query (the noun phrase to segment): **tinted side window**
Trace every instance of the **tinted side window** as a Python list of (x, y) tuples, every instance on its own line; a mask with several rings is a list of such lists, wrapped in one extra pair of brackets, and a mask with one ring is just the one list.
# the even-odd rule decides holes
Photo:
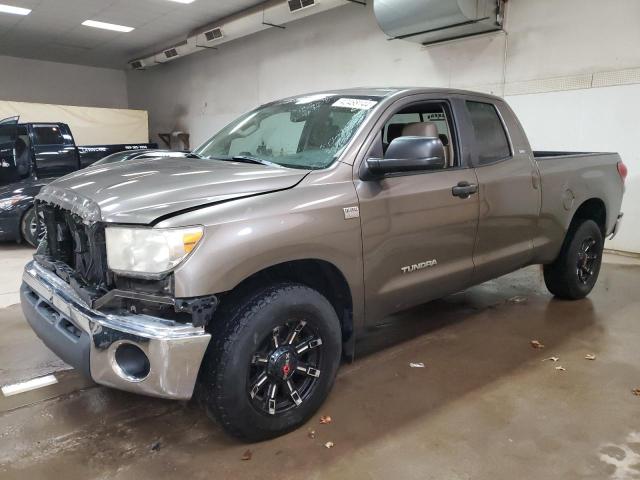
[(478, 161), (480, 165), (488, 164), (508, 158), (511, 154), (508, 141), (507, 136), (502, 123), (495, 108), (492, 104), (471, 101), (467, 101), (466, 105), (475, 132)]
[(34, 126), (35, 143), (39, 145), (60, 145), (64, 144), (64, 140), (60, 131), (59, 127), (55, 126), (47, 126), (43, 125), (41, 126)]

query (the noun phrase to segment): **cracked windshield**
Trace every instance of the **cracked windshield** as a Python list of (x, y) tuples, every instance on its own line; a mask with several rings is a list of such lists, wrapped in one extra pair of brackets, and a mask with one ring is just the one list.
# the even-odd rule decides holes
[(273, 164), (285, 167), (307, 169), (319, 169), (327, 167), (338, 158), (349, 141), (372, 109), (379, 101), (378, 97), (358, 96), (314, 95), (268, 104), (241, 117), (226, 127), (194, 152), (196, 156), (207, 159), (238, 161), (267, 164)]

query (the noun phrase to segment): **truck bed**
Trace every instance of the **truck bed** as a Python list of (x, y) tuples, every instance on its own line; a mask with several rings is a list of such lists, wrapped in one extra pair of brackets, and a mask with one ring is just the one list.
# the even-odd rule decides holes
[(538, 165), (542, 190), (540, 215), (544, 234), (534, 240), (534, 244), (543, 252), (543, 260), (553, 260), (555, 256), (575, 211), (587, 200), (595, 198), (603, 202), (606, 227), (604, 234), (611, 234), (620, 211), (624, 187), (616, 166), (621, 160), (618, 153), (534, 151), (534, 156)]
[(146, 144), (124, 144), (102, 145), (97, 145), (77, 146), (80, 158), (80, 167), (84, 168), (105, 157), (114, 153), (124, 151), (135, 151), (142, 150), (157, 149), (157, 144), (153, 143)]

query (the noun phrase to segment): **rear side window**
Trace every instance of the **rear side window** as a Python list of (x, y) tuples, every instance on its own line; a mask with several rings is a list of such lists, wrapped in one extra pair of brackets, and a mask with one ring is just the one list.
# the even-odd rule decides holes
[(35, 126), (33, 127), (35, 139), (35, 143), (39, 145), (60, 145), (64, 144), (64, 140), (60, 131), (59, 127), (52, 125), (43, 125), (39, 126)]
[(466, 105), (475, 132), (478, 161), (481, 166), (503, 160), (511, 156), (510, 149), (506, 133), (494, 105), (487, 103), (467, 101)]

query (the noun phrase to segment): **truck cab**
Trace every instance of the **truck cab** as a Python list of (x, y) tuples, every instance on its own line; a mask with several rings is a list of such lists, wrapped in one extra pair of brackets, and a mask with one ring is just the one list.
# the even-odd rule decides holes
[(0, 126), (3, 132), (3, 138), (2, 165), (0, 184), (5, 184), (26, 178), (32, 175), (38, 178), (56, 178), (84, 167), (92, 163), (90, 158), (81, 163), (80, 154), (68, 125), (63, 123), (18, 123), (19, 117), (14, 117), (3, 121)]

